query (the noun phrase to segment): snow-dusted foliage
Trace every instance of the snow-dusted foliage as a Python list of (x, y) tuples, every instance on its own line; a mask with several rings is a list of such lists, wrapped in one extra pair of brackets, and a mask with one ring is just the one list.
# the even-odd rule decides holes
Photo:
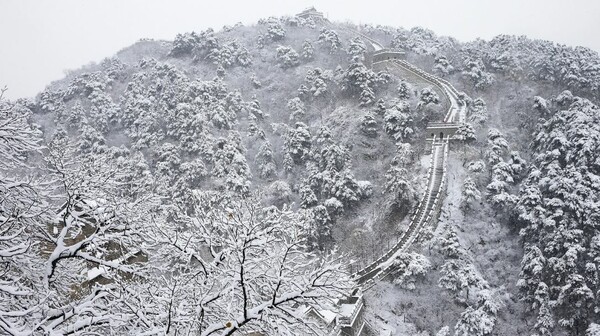
[(411, 98), (412, 94), (412, 88), (410, 84), (404, 80), (401, 80), (397, 88), (398, 98), (402, 100), (407, 100)]
[(410, 181), (407, 179), (408, 175), (408, 171), (406, 169), (396, 165), (392, 165), (387, 171), (385, 175), (386, 182), (385, 185), (385, 191), (394, 195), (396, 199), (399, 203), (405, 202), (410, 200), (413, 195), (414, 191), (412, 189)]
[[(122, 299), (119, 283), (142, 274), (136, 264), (146, 257), (140, 234), (142, 224), (150, 220), (148, 211), (153, 203), (151, 195), (141, 195), (138, 188), (144, 188), (143, 176), (136, 176), (126, 153), (78, 153), (75, 144), (70, 143), (64, 132), (57, 132), (48, 146), (43, 162), (33, 167), (31, 159), (38, 149), (40, 132), (32, 131), (24, 105), (0, 106), (2, 125), (0, 137), (7, 146), (2, 153), (2, 162), (12, 166), (1, 166), (0, 191), (0, 263), (4, 270), (0, 278), (0, 328), (7, 334), (53, 334), (76, 333), (93, 329), (100, 330), (109, 322), (127, 319), (126, 304)], [(105, 279), (100, 283), (98, 277)]]
[[(445, 226), (439, 235), (430, 244), (443, 259), (437, 259), (438, 264), (434, 263), (432, 269), (440, 271), (437, 280), (438, 286), (452, 296), (462, 311), (457, 318), (454, 329), (455, 335), (486, 335), (493, 334), (497, 325), (499, 312), (504, 305), (503, 299), (499, 292), (503, 289), (494, 288), (484, 278), (476, 265), (473, 254), (463, 246), (454, 227)], [(447, 333), (449, 329), (442, 328), (441, 334)]]
[(322, 45), (328, 49), (330, 54), (335, 54), (342, 46), (338, 33), (334, 30), (323, 28), (320, 32), (320, 34), (318, 38), (318, 42)]
[(455, 327), (455, 335), (458, 336), (473, 336), (471, 335), (483, 336), (491, 334), (495, 323), (495, 317), (489, 316), (486, 312), (481, 309), (474, 309), (471, 307), (467, 307), (467, 309), (462, 313), (459, 321)]
[(523, 36), (516, 36), (500, 35), (488, 42), (476, 41), (468, 44), (468, 49), (475, 50), (485, 58), (485, 62), (490, 64), (490, 68), (509, 77), (518, 79), (524, 77), (558, 84), (564, 89), (568, 89), (579, 94), (597, 97), (600, 89), (600, 73), (598, 69), (600, 59), (597, 52), (583, 47), (571, 47), (544, 40), (531, 40)]
[(281, 67), (285, 68), (289, 68), (294, 67), (300, 64), (299, 57), (298, 53), (290, 46), (280, 46), (276, 48), (277, 54), (277, 59)]
[(469, 114), (468, 116), (468, 120), (473, 123), (478, 124), (483, 124), (487, 121), (488, 117), (487, 107), (485, 102), (481, 97), (476, 99), (467, 101)]
[(599, 278), (600, 222), (598, 206), (600, 191), (599, 174), (600, 147), (599, 108), (588, 100), (576, 97), (569, 106), (554, 113), (552, 117), (542, 124), (536, 135), (533, 145), (537, 154), (534, 159), (534, 165), (524, 182), (519, 195), (517, 214), (526, 251), (521, 264), (521, 273), (519, 283), (523, 298), (538, 313), (538, 324), (535, 328), (542, 334), (551, 334), (554, 325), (552, 316), (557, 324), (582, 335), (590, 323), (597, 320), (600, 309), (598, 295), (600, 288)]
[(376, 73), (372, 70), (366, 67), (362, 62), (354, 61), (344, 73), (342, 83), (342, 89), (353, 96), (358, 96), (360, 101), (360, 106), (367, 106), (372, 105), (376, 102), (375, 91), (379, 88), (387, 84), (390, 78), (390, 75), (384, 72)]
[(270, 18), (267, 23), (267, 31), (266, 35), (269, 40), (276, 42), (284, 39), (286, 35), (286, 32), (281, 23), (278, 19), (274, 18)]
[(447, 326), (443, 326), (436, 334), (436, 336), (449, 336), (451, 335), (450, 330), (451, 329)]
[(384, 130), (396, 141), (400, 141), (409, 138), (413, 133), (413, 121), (408, 104), (403, 101), (398, 101), (386, 110), (384, 117)]
[[(183, 211), (175, 205), (161, 204), (160, 199), (152, 195), (148, 179), (139, 157), (130, 157), (129, 151), (105, 148), (105, 152), (80, 152), (76, 144), (71, 144), (65, 132), (56, 132), (48, 146), (41, 166), (33, 167), (26, 162), (39, 152), (40, 133), (30, 128), (28, 109), (20, 105), (1, 104), (0, 136), (4, 145), (0, 200), (0, 260), (3, 270), (0, 280), (0, 327), (6, 334), (71, 334), (94, 333), (139, 334), (167, 334), (193, 331), (203, 335), (253, 331), (292, 335), (301, 330), (305, 333), (321, 333), (316, 327), (305, 323), (297, 305), (324, 306), (346, 292), (350, 284), (339, 260), (323, 255), (310, 255), (304, 247), (309, 236), (308, 223), (302, 214), (270, 207), (262, 208), (257, 202), (228, 194), (194, 193)], [(173, 145), (165, 143), (154, 154), (158, 171), (167, 175), (174, 169), (199, 171), (194, 160), (184, 167)], [(240, 149), (234, 138), (218, 141), (215, 160), (230, 160), (219, 172), (235, 167), (236, 155), (226, 154)], [(28, 170), (32, 175), (28, 179), (13, 173)], [(37, 172), (46, 172), (44, 180)], [(296, 316), (293, 322), (286, 319)]]
[(463, 184), (462, 194), (461, 205), (464, 209), (470, 209), (473, 205), (473, 203), (477, 201), (481, 198), (481, 194), (476, 184), (471, 178), (467, 177)]
[(297, 122), (294, 128), (290, 128), (286, 134), (285, 143), (285, 150), (287, 154), (289, 154), (296, 164), (304, 162), (307, 158), (311, 148), (312, 144), (311, 134), (309, 129), (307, 125), (301, 122)]
[(308, 69), (305, 79), (304, 84), (302, 84), (298, 90), (299, 97), (303, 100), (309, 101), (314, 98), (321, 98), (325, 96), (330, 92), (329, 87), (333, 79), (333, 75), (331, 71), (325, 71), (320, 68), (315, 68), (309, 71)]
[(375, 137), (377, 136), (378, 126), (375, 116), (372, 112), (368, 112), (363, 115), (361, 122), (361, 131), (366, 135), (370, 137)]
[(314, 59), (315, 53), (314, 47), (310, 41), (311, 40), (304, 40), (302, 45), (301, 56), (305, 61), (309, 61)]
[(347, 51), (349, 55), (352, 59), (355, 59), (360, 61), (364, 60), (364, 57), (367, 49), (365, 44), (361, 39), (360, 37), (355, 37), (350, 40), (348, 44), (348, 49)]
[(250, 66), (252, 62), (248, 49), (239, 44), (236, 39), (223, 41), (216, 37), (212, 28), (200, 33), (193, 32), (182, 34), (178, 34), (173, 42), (173, 46), (170, 52), (171, 56), (180, 57), (190, 55), (197, 61), (208, 60), (218, 66), (225, 68), (237, 65), (245, 67)]
[(303, 119), (306, 113), (306, 109), (305, 105), (300, 98), (296, 97), (291, 99), (290, 99), (287, 104), (287, 108), (291, 111), (290, 120), (294, 120), (298, 121)]
[(440, 103), (440, 99), (437, 93), (430, 87), (426, 87), (421, 90), (419, 94), (419, 101), (417, 105), (417, 108), (421, 109), (430, 105), (436, 105)]
[(302, 322), (302, 306), (308, 304), (315, 307), (326, 305), (328, 300), (343, 294), (349, 284), (339, 262), (326, 256), (310, 255), (305, 249), (307, 224), (303, 215), (272, 207), (260, 208), (253, 200), (243, 200), (208, 193), (195, 196), (192, 216), (186, 216), (176, 209), (165, 209), (164, 215), (178, 225), (155, 227), (156, 233), (154, 243), (160, 253), (150, 257), (153, 262), (150, 271), (158, 276), (156, 282), (150, 285), (140, 284), (138, 301), (133, 303), (138, 311), (146, 313), (148, 317), (158, 313), (159, 318), (147, 319), (148, 326), (142, 324), (134, 330), (140, 332), (158, 329), (165, 333), (173, 331), (180, 333), (194, 331), (203, 335), (245, 333), (258, 331), (286, 335), (297, 334), (299, 330), (308, 334), (321, 332)]
[(260, 177), (265, 179), (269, 179), (276, 175), (277, 171), (276, 166), (274, 160), (274, 156), (273, 149), (271, 144), (267, 139), (261, 146), (256, 156), (255, 161), (258, 167)]
[(410, 30), (400, 29), (396, 29), (390, 45), (394, 48), (412, 52), (423, 55), (435, 55), (445, 49), (454, 48), (455, 42), (450, 38), (442, 37), (438, 37), (431, 30), (420, 27), (415, 27)]
[(517, 202), (517, 198), (512, 192), (512, 186), (521, 180), (526, 167), (526, 163), (520, 156), (518, 152), (514, 151), (510, 152), (510, 155), (506, 155), (509, 149), (508, 142), (500, 132), (496, 129), (490, 129), (488, 132), (488, 148), (487, 155), (491, 178), (489, 183), (486, 188), (488, 197), (493, 205), (499, 210), (508, 210)]
[(459, 259), (450, 259), (442, 265), (440, 272), (441, 276), (438, 281), (439, 286), (458, 296), (461, 293), (465, 292), (465, 299), (469, 301), (469, 292), (474, 289), (482, 289), (487, 287), (487, 283), (482, 277), (472, 264), (465, 260)]
[(587, 330), (586, 335), (587, 336), (595, 336), (600, 335), (600, 324), (592, 323), (591, 323)]
[(475, 131), (473, 127), (470, 123), (464, 123), (459, 126), (454, 136), (454, 138), (464, 144), (471, 143), (475, 141), (476, 139)]
[(490, 87), (494, 80), (494, 76), (488, 72), (486, 72), (485, 66), (481, 60), (473, 59), (466, 59), (465, 62), (464, 69), (462, 73), (464, 77), (468, 79), (472, 83), (474, 90), (484, 90)]
[(412, 252), (414, 253), (401, 253), (394, 261), (393, 268), (394, 266), (393, 275), (394, 278), (393, 282), (397, 285), (410, 290), (415, 289), (415, 282), (431, 269), (431, 264), (425, 256)]
[(442, 77), (445, 77), (454, 72), (454, 68), (451, 64), (451, 62), (446, 58), (447, 57), (442, 55), (435, 58), (435, 64), (433, 70), (434, 72)]
[[(401, 71), (378, 72), (370, 66), (370, 37), (393, 49), (403, 49), (409, 61), (452, 82), (466, 104), (467, 117), (450, 146), (440, 221), (432, 220), (421, 229), (409, 252), (400, 255), (388, 278), (398, 285), (374, 285), (393, 289), (394, 297), (369, 296), (365, 319), (390, 302), (392, 314), (378, 316), (392, 324), (402, 319), (419, 325), (407, 334), (506, 335), (598, 334), (599, 311), (599, 129), (600, 57), (592, 50), (509, 36), (463, 43), (419, 27), (407, 30), (383, 26), (340, 24), (310, 18), (288, 17), (263, 19), (255, 26), (233, 26), (177, 35), (174, 41), (141, 41), (106, 60), (69, 73), (32, 100), (0, 101), (0, 335), (178, 335), (182, 334), (219, 335), (251, 334), (290, 335), (328, 334), (317, 324), (306, 320), (305, 313), (331, 315), (337, 297), (350, 291), (345, 264), (351, 259), (363, 264), (377, 257), (405, 231), (416, 197), (427, 184), (423, 140), (426, 123), (442, 119), (446, 94), (415, 76), (402, 77)], [(515, 232), (522, 236), (523, 249), (518, 248)], [(518, 290), (524, 303), (516, 302)]]

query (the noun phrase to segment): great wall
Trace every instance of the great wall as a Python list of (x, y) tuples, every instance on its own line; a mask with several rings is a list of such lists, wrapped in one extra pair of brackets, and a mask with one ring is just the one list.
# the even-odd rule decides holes
[[(446, 80), (431, 74), (406, 61), (404, 51), (385, 48), (382, 44), (370, 37), (358, 31), (352, 30), (351, 32), (363, 38), (372, 48), (367, 57), (367, 62), (374, 68), (385, 68), (392, 73), (396, 70), (407, 72), (432, 86), (448, 100), (449, 107), (443, 120), (429, 123), (427, 127), (427, 136), (425, 140), (431, 150), (431, 157), (427, 175), (428, 177), (427, 188), (414, 211), (407, 229), (402, 234), (394, 245), (378, 258), (366, 266), (352, 273), (352, 277), (356, 282), (356, 286), (347, 297), (338, 302), (339, 310), (335, 319), (330, 322), (332, 336), (357, 336), (370, 334), (374, 332), (363, 318), (364, 304), (363, 293), (373, 287), (376, 282), (386, 277), (390, 272), (395, 260), (399, 254), (406, 252), (425, 227), (436, 224), (439, 217), (441, 208), (447, 185), (447, 165), (450, 141), (461, 124), (465, 122), (466, 116), (466, 104), (462, 95)], [(327, 19), (313, 8), (303, 12), (305, 17), (309, 17), (313, 13), (318, 13), (314, 18), (328, 24)]]

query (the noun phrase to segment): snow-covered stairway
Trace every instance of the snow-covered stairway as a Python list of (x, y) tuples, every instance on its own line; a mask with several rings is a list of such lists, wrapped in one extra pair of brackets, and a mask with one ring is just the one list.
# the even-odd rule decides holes
[(443, 121), (445, 123), (464, 123), (466, 118), (466, 105), (462, 99), (461, 95), (454, 87), (451, 83), (446, 80), (431, 74), (413, 65), (405, 60), (394, 60), (394, 65), (398, 66), (414, 74), (435, 86), (443, 93), (450, 103), (448, 111)]
[(435, 142), (432, 151), (431, 165), (429, 171), (428, 186), (415, 212), (407, 229), (403, 234), (395, 245), (383, 255), (366, 267), (353, 275), (360, 287), (370, 287), (372, 281), (379, 279), (391, 265), (395, 259), (397, 254), (401, 253), (406, 250), (418, 235), (423, 227), (430, 223), (435, 214), (442, 195), (445, 178), (445, 169), (447, 157), (448, 139)]
[[(430, 166), (428, 174), (428, 186), (426, 191), (419, 203), (408, 227), (394, 246), (373, 262), (353, 275), (357, 282), (359, 287), (366, 289), (370, 287), (374, 281), (385, 275), (398, 254), (406, 250), (418, 235), (424, 226), (437, 219), (446, 181), (446, 164), (450, 137), (442, 135), (442, 138), (436, 138), (434, 133), (432, 140), (432, 153)], [(440, 125), (455, 125), (460, 122), (464, 122), (466, 111), (466, 106), (460, 93), (448, 81), (431, 74), (404, 60), (398, 59), (392, 59), (378, 62), (401, 68), (414, 74), (429, 83), (437, 87), (450, 103), (448, 111)], [(361, 34), (371, 45), (375, 51), (380, 50), (383, 45)]]
[(397, 255), (407, 249), (419, 234), (422, 228), (437, 219), (446, 182), (446, 163), (448, 156), (448, 138), (434, 141), (431, 158), (431, 163), (428, 174), (428, 187), (411, 219), (410, 225), (401, 237), (398, 243), (392, 247), (389, 251), (367, 267), (354, 274), (358, 285), (346, 299), (340, 301), (340, 313), (338, 314), (336, 326), (332, 332), (334, 336), (361, 335), (367, 323), (362, 319), (362, 313), (364, 306), (362, 293), (373, 286), (376, 281), (386, 276), (390, 270)]
[[(376, 260), (352, 275), (358, 284), (346, 300), (341, 301), (341, 309), (337, 319), (336, 327), (332, 331), (332, 335), (362, 335), (366, 323), (362, 318), (363, 305), (362, 293), (372, 287), (379, 280), (385, 277), (391, 270), (396, 257), (408, 249), (424, 227), (437, 221), (439, 215), (447, 181), (447, 168), (450, 134), (442, 132), (440, 137), (436, 137), (435, 132), (427, 141), (431, 141), (432, 147), (430, 165), (428, 172), (427, 188), (411, 218), (409, 226), (394, 246)], [(404, 60), (395, 57), (402, 53), (396, 52), (398, 54), (373, 63), (399, 67), (414, 74), (429, 83), (437, 87), (450, 103), (443, 121), (436, 123), (443, 128), (452, 128), (465, 121), (466, 113), (466, 105), (461, 94), (446, 80), (428, 73)], [(371, 44), (375, 54), (385, 52), (383, 46), (378, 42), (362, 34), (357, 32)]]

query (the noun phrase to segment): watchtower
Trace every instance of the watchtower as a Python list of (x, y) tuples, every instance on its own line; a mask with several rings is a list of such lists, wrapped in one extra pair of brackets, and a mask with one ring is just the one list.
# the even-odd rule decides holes
[(378, 62), (397, 59), (402, 59), (403, 61), (406, 57), (406, 53), (404, 51), (388, 49), (384, 49), (373, 52), (372, 57), (372, 63), (376, 63)]
[(452, 140), (456, 132), (461, 125), (458, 123), (432, 122), (429, 122), (426, 129), (427, 134), (426, 141), (427, 145), (426, 150), (430, 151), (434, 142), (442, 141), (447, 140)]
[(312, 18), (315, 22), (320, 21), (324, 21), (325, 19), (324, 15), (323, 13), (318, 11), (313, 7), (309, 7), (300, 13), (296, 15), (297, 17), (305, 19)]

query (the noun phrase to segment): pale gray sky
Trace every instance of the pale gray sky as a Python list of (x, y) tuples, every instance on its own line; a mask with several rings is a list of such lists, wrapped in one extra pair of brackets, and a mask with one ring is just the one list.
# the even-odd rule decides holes
[(535, 38), (543, 38), (570, 45), (581, 45), (600, 51), (600, 1), (596, 0), (406, 0), (243, 0), (236, 1), (224, 0), (52, 0), (0, 0), (0, 86), (9, 86), (7, 94), (10, 98), (34, 96), (51, 81), (62, 78), (65, 69), (75, 69), (92, 61), (98, 61), (113, 54), (141, 38), (172, 39), (177, 33), (213, 27), (217, 30), (226, 24), (233, 24), (240, 21), (246, 24), (253, 23), (263, 17), (294, 14), (311, 5), (326, 13), (331, 20), (349, 20), (359, 23), (385, 24), (405, 27), (422, 26), (433, 30), (440, 35), (449, 35), (465, 41), (479, 37), (487, 39), (499, 34), (523, 34)]

